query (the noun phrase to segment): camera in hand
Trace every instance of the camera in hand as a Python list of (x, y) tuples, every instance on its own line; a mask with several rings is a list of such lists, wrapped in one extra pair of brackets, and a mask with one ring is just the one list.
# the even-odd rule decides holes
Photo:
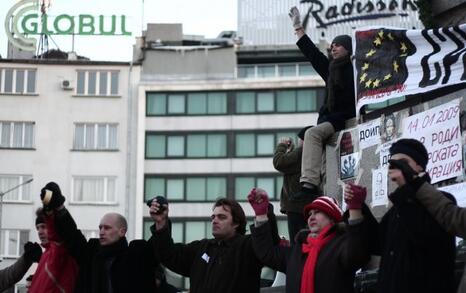
[(157, 213), (155, 214), (160, 214), (164, 212), (166, 210), (166, 206), (164, 205), (168, 205), (168, 202), (165, 197), (161, 196), (157, 196), (151, 199), (146, 202), (147, 206), (150, 207), (153, 201), (156, 200), (160, 205), (160, 207)]

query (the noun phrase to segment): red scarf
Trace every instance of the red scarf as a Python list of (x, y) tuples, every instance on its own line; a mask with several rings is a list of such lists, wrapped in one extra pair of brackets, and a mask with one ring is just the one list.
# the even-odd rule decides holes
[(308, 254), (303, 270), (301, 278), (301, 288), (300, 293), (314, 293), (314, 274), (318, 256), (321, 249), (324, 245), (335, 237), (336, 233), (335, 231), (329, 232), (333, 225), (327, 225), (319, 234), (317, 237), (313, 238), (308, 236), (307, 243), (302, 243), (302, 251), (304, 254)]

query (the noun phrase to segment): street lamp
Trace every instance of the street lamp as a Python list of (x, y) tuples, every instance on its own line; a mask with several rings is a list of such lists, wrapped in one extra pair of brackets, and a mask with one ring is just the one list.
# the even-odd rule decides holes
[[(30, 179), (15, 186), (3, 192), (0, 192), (0, 234), (2, 230), (2, 222), (3, 210), (2, 212), (3, 206), (3, 196), (8, 193), (14, 190), (15, 190), (23, 185), (25, 185), (31, 183), (33, 180), (33, 178)], [(1, 251), (0, 254), (0, 261), (4, 260), (3, 259), (2, 255), (1, 257)], [(1, 236), (0, 238), (1, 240)]]

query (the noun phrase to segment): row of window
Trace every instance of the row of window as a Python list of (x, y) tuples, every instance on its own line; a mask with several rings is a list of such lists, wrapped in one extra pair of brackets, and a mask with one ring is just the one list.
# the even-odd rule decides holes
[[(70, 201), (73, 203), (91, 203), (114, 204), (117, 202), (116, 195), (116, 177), (112, 176), (73, 176), (72, 181), (71, 196)], [(0, 191), (6, 191), (32, 178), (32, 175), (0, 174)], [(31, 186), (30, 184), (25, 184), (4, 195), (4, 201), (32, 201)]]
[[(75, 123), (75, 129), (73, 147), (76, 150), (117, 150), (117, 124), (111, 123)], [(0, 148), (24, 148), (29, 149), (34, 147), (34, 122), (24, 122), (0, 121)]]
[[(102, 96), (118, 96), (119, 92), (119, 71), (85, 70), (78, 70), (77, 72), (76, 95)], [(9, 94), (36, 94), (36, 82), (37, 70), (35, 69), (19, 68), (0, 68), (0, 93)]]
[(309, 63), (290, 63), (286, 64), (282, 63), (283, 64), (269, 64), (239, 65), (237, 69), (237, 78), (262, 78), (285, 77), (311, 76), (317, 73)]
[(232, 174), (199, 175), (193, 176), (175, 175), (171, 176), (155, 175), (146, 175), (144, 185), (144, 189), (145, 201), (159, 195), (166, 196), (169, 201), (177, 201), (200, 202), (205, 201), (210, 202), (214, 201), (219, 197), (233, 196), (237, 201), (246, 201), (248, 194), (253, 187), (260, 187), (267, 191), (271, 200), (279, 200), (283, 179), (276, 173), (270, 174), (250, 175)]
[(322, 104), (324, 95), (321, 93), (322, 89), (289, 89), (285, 90), (278, 90), (236, 91), (212, 92), (188, 92), (166, 93), (147, 93), (146, 100), (146, 116), (195, 115), (214, 115), (237, 114), (268, 113), (283, 113), (314, 112), (318, 110)]
[(254, 157), (269, 156), (273, 155), (274, 149), (281, 137), (288, 137), (295, 138), (298, 130), (285, 130), (278, 132), (263, 132), (259, 133), (251, 132), (240, 132), (224, 131), (220, 133), (180, 134), (161, 134), (149, 132), (146, 135), (146, 159), (169, 158), (215, 158), (238, 157)]

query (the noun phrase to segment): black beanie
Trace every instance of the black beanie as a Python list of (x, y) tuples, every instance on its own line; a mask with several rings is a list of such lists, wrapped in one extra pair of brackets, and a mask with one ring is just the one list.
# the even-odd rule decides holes
[(423, 144), (419, 141), (414, 139), (401, 139), (392, 144), (390, 148), (390, 154), (391, 156), (398, 153), (404, 154), (410, 157), (419, 165), (425, 170), (428, 162), (428, 153), (426, 149)]
[(304, 140), (305, 133), (307, 130), (308, 129), (313, 127), (313, 125), (309, 126), (307, 126), (303, 128), (298, 132), (297, 136), (302, 140)]
[(334, 38), (331, 44), (335, 44), (333, 43), (343, 46), (348, 52), (350, 56), (352, 53), (352, 40), (350, 36), (348, 35), (339, 35)]
[(52, 194), (57, 195), (63, 196), (62, 195), (59, 185), (54, 182), (49, 182), (42, 188), (41, 193), (41, 194), (45, 194), (45, 190), (48, 190), (52, 192)]

